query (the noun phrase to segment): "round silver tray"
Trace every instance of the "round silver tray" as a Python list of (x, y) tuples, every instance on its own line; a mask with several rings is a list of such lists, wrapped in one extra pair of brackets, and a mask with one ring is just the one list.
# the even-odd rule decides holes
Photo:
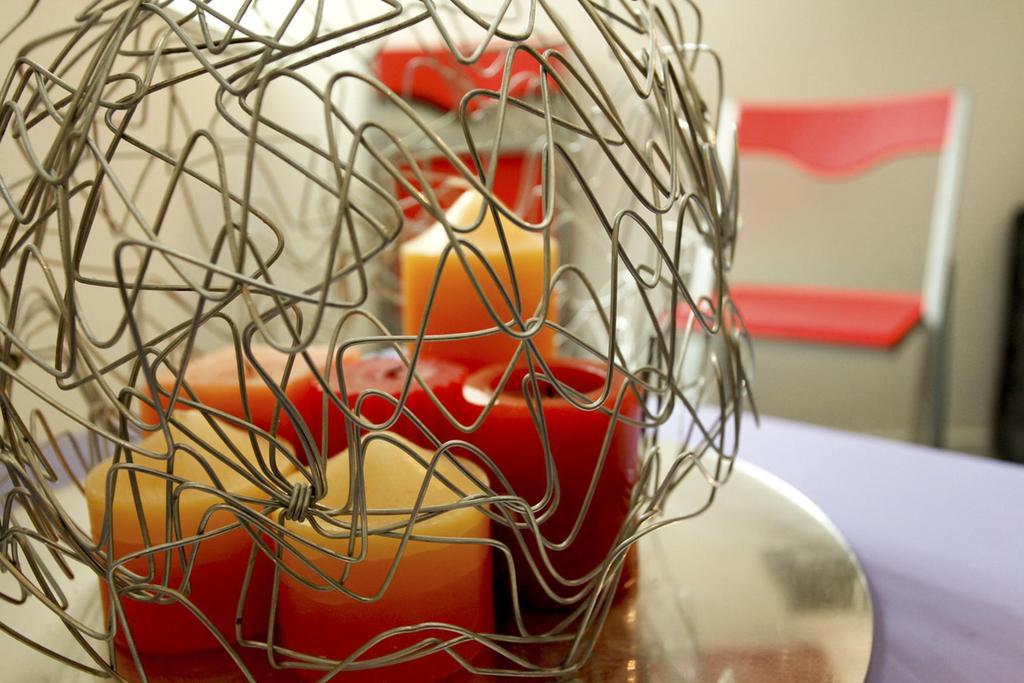
[[(872, 646), (873, 624), (872, 607), (866, 579), (852, 550), (821, 510), (797, 490), (757, 466), (739, 460), (731, 478), (707, 511), (688, 521), (665, 527), (640, 543), (640, 579), (636, 588), (613, 607), (589, 665), (570, 681), (694, 681), (718, 683), (801, 682), (851, 683), (865, 679)], [(83, 681), (91, 678), (4, 637), (0, 642), (10, 681)], [(2, 618), (25, 635), (44, 630), (51, 636), (70, 641), (55, 646), (76, 660), (83, 655), (44, 607), (33, 617), (28, 609), (6, 606)], [(706, 484), (691, 476), (670, 499), (667, 515), (684, 514), (706, 496)], [(170, 673), (151, 680), (226, 680), (223, 673), (183, 670), (180, 658), (166, 667)], [(99, 616), (95, 579), (88, 577), (71, 588)], [(452, 679), (481, 681), (480, 677), (458, 676)]]
[[(873, 641), (873, 611), (866, 578), (851, 548), (825, 514), (803, 494), (758, 466), (738, 460), (731, 479), (708, 510), (694, 519), (663, 528), (641, 543), (640, 584), (635, 596), (614, 607), (592, 660), (577, 680), (590, 681), (688, 681), (741, 683), (860, 682), (866, 678)], [(672, 497), (667, 514), (682, 514), (706, 488), (693, 476)]]

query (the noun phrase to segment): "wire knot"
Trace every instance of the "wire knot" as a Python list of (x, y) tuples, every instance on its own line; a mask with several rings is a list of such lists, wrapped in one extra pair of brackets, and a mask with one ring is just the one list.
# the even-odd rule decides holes
[(284, 512), (284, 517), (289, 520), (299, 522), (303, 522), (307, 519), (312, 501), (313, 495), (312, 487), (307, 483), (303, 482), (295, 484), (291, 492), (288, 506)]

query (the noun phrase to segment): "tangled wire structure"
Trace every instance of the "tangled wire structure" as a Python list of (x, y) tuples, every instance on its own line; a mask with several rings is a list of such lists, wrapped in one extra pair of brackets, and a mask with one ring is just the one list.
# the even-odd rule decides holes
[[(701, 14), (691, 0), (366, 0), (81, 0), (58, 31), (47, 2), (27, 0), (10, 11), (0, 49), (11, 63), (0, 96), (0, 208), (5, 230), (0, 251), (0, 459), (6, 479), (0, 487), (0, 585), (6, 634), (70, 667), (98, 676), (153, 678), (130, 638), (123, 657), (115, 651), (115, 634), (126, 626), (111, 596), (190, 603), (190, 588), (153, 569), (169, 551), (180, 553), (239, 529), (251, 539), (250, 566), (269, 557), (279, 579), (297, 538), (293, 525), (309, 520), (325, 536), (376, 534), (406, 540), (416, 537), (413, 523), (470, 504), (523, 542), (532, 533), (549, 550), (566, 539), (544, 538), (540, 525), (561, 484), (550, 471), (547, 500), (538, 505), (498, 489), (501, 471), (477, 448), (486, 478), (464, 470), (476, 494), (453, 503), (387, 511), (407, 521), (368, 529), (366, 500), (356, 494), (341, 510), (330, 505), (324, 435), (301, 430), (293, 444), (280, 437), (279, 426), (303, 419), (285, 391), (290, 373), (309, 370), (325, 388), (341, 379), (345, 354), (397, 356), (411, 370), (392, 417), (381, 424), (340, 400), (354, 471), (371, 442), (402, 418), (419, 419), (406, 405), (426, 349), (483, 338), (511, 338), (523, 377), (524, 394), (541, 378), (577, 409), (618, 413), (608, 380), (594, 399), (554, 379), (537, 339), (550, 334), (561, 357), (596, 359), (639, 398), (640, 467), (626, 522), (604, 564), (582, 580), (552, 580), (566, 610), (556, 624), (535, 629), (514, 598), (509, 617), (491, 633), (442, 624), (419, 643), (382, 655), (370, 648), (409, 628), (384, 632), (343, 662), (284, 647), (269, 637), (218, 641), (244, 678), (256, 680), (247, 654), (257, 653), (275, 669), (303, 669), (321, 676), (415, 659), (442, 650), (475, 675), (556, 676), (584, 667), (612, 604), (619, 572), (631, 547), (647, 534), (705, 511), (732, 470), (741, 411), (748, 402), (745, 335), (728, 298), (727, 276), (737, 235), (736, 182), (719, 160), (716, 126), (723, 82), (718, 57), (702, 40)], [(444, 258), (462, 263), (472, 279), (466, 298), (487, 299), (478, 269), (472, 236), (489, 215), (503, 234), (528, 233), (546, 244), (539, 305), (524, 305), (519, 283), (498, 287), (508, 315), (490, 305), (491, 327), (449, 334), (403, 329), (398, 255), (401, 246), (439, 221), (450, 239)], [(113, 455), (117, 468), (166, 478), (168, 520), (177, 519), (179, 497), (192, 487), (217, 500), (193, 535), (176, 528), (135, 558), (149, 561), (148, 571), (115, 556), (110, 518), (91, 532), (84, 510), (84, 472)], [(184, 428), (179, 414), (151, 400), (154, 395), (246, 432), (258, 465), (234, 468), (251, 487), (245, 496), (171, 476), (172, 428)], [(210, 408), (186, 382), (162, 383), (161, 376), (182, 377), (202, 352), (232, 346), (241, 387), (254, 374), (278, 400), (270, 430), (247, 420), (251, 402), (243, 390), (241, 417)], [(424, 490), (489, 413), (471, 420), (433, 397), (457, 439), (416, 422), (435, 448), (424, 461)], [(686, 479), (701, 480), (704, 494), (686, 515), (663, 515), (666, 499)], [(467, 190), (484, 197), (475, 222), (455, 226), (446, 215), (452, 196)], [(62, 647), (16, 625), (15, 614), (31, 611), (72, 644)], [(288, 359), (280, 375), (262, 365), (255, 347), (271, 347)], [(489, 665), (463, 659), (458, 648), (471, 640), (495, 656)], [(362, 599), (343, 576), (319, 577), (322, 588)], [(512, 194), (498, 189), (509, 156), (520, 158)], [(498, 564), (514, 561), (506, 542), (488, 540)], [(198, 460), (225, 450), (196, 437)], [(162, 434), (168, 448), (155, 454), (139, 442)], [(203, 531), (214, 514), (231, 516), (231, 525)], [(391, 70), (380, 55), (414, 53)], [(94, 606), (110, 599), (106, 619)]]

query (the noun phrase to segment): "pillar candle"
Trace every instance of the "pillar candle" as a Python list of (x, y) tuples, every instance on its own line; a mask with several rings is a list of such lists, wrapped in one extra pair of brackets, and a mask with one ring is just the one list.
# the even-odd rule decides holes
[[(567, 580), (581, 579), (605, 560), (627, 516), (632, 489), (639, 476), (638, 450), (639, 429), (621, 418), (639, 419), (640, 409), (635, 393), (627, 387), (619, 412), (621, 416), (613, 421), (611, 414), (626, 377), (614, 371), (608, 398), (595, 410), (582, 410), (560, 396), (551, 382), (538, 374), (537, 384), (546, 431), (559, 487), (560, 496), (554, 513), (539, 527), (544, 538), (557, 543), (566, 540), (579, 516), (594, 475), (598, 472), (597, 486), (575, 541), (564, 550), (546, 552), (556, 570)], [(479, 369), (467, 379), (463, 396), (472, 409), (468, 419), (476, 419), (488, 402), (495, 401), (492, 408), (477, 430), (463, 437), (486, 453), (503, 472), (513, 490), (509, 492), (496, 488), (498, 494), (515, 493), (532, 506), (542, 501), (548, 480), (540, 434), (522, 390), (526, 369), (515, 369), (503, 387), (498, 387), (506, 366), (494, 365)], [(588, 403), (596, 401), (606, 386), (606, 365), (589, 361), (562, 359), (548, 364), (557, 382), (582, 393)], [(559, 606), (545, 592), (531, 570), (515, 538), (507, 527), (495, 527), (495, 535), (513, 549), (521, 601), (530, 607), (543, 608)], [(524, 528), (523, 535), (531, 553), (555, 594), (568, 599), (580, 589), (560, 584), (541, 563), (536, 537)], [(635, 556), (628, 557), (619, 586), (627, 585), (635, 562)], [(602, 466), (598, 469), (603, 442), (611, 429), (610, 445)], [(536, 513), (543, 514), (551, 504)]]
[[(239, 666), (226, 651), (220, 648), (186, 654), (157, 654), (149, 652), (138, 652), (138, 657), (141, 662), (141, 670), (130, 651), (123, 647), (113, 647), (114, 668), (126, 683), (215, 683), (242, 682), (245, 678)], [(268, 659), (265, 650), (257, 648), (239, 647), (234, 651), (242, 660), (247, 671), (260, 683), (294, 683), (300, 679), (291, 671), (273, 668)]]
[[(370, 534), (364, 547), (357, 534), (353, 555), (363, 554), (362, 559), (351, 564), (293, 540), (295, 552), (283, 551), (283, 563), (301, 577), (321, 587), (328, 584), (296, 556), (295, 551), (336, 581), (350, 568), (344, 587), (363, 597), (376, 596), (384, 587), (387, 574), (398, 557), (398, 567), (380, 598), (365, 603), (336, 590), (319, 591), (282, 571), (279, 580), (275, 643), (304, 654), (341, 661), (374, 637), (392, 628), (431, 622), (448, 623), (478, 632), (494, 632), (491, 547), (482, 543), (447, 543), (443, 540), (489, 539), (489, 520), (478, 507), (464, 507), (416, 520), (413, 533), (438, 538), (439, 542), (409, 540), (399, 558), (399, 539)], [(467, 496), (482, 491), (448, 459), (439, 460), (434, 477), (409, 454), (415, 453), (429, 463), (433, 452), (422, 449), (396, 435), (376, 431), (364, 439), (363, 481), (368, 530), (409, 523), (411, 510), (425, 483), (426, 489), (421, 515), (432, 507), (456, 502), (462, 497), (437, 478), (439, 473)], [(343, 680), (438, 680), (461, 667), (446, 653), (435, 653), (406, 664), (339, 676)], [(288, 529), (317, 547), (349, 555), (349, 533), (339, 525), (353, 522), (350, 512), (330, 519), (316, 518), (317, 525), (335, 537), (329, 538), (318, 532), (310, 522), (285, 522)], [(350, 460), (348, 451), (326, 462), (327, 492), (320, 505), (339, 510), (349, 501)], [(434, 627), (393, 637), (374, 646), (361, 660), (381, 656), (431, 638), (451, 639), (455, 633)], [(473, 658), (481, 648), (472, 642), (455, 647), (462, 657)], [(487, 481), (484, 472), (466, 460), (462, 464), (482, 481)], [(297, 473), (292, 477), (297, 483), (306, 480)], [(376, 514), (373, 510), (392, 510), (390, 514)]]
[[(468, 274), (454, 251), (449, 254), (442, 270), (430, 313), (426, 312), (429, 296), (442, 254), (451, 242), (441, 223), (436, 223), (423, 233), (402, 246), (400, 255), (403, 304), (403, 328), (405, 334), (418, 334), (425, 316), (430, 315), (425, 328), (427, 335), (463, 333), (491, 328), (497, 324), (472, 286), (471, 278), (478, 281), (485, 296), (503, 323), (513, 320), (513, 309), (505, 302), (501, 290), (508, 292), (510, 302), (516, 303), (511, 274), (500, 242), (499, 229), (489, 208), (483, 212), (483, 220), (471, 233), (459, 233), (459, 238), (481, 252), (484, 262), (464, 246), (469, 266)], [(544, 268), (544, 236), (523, 230), (505, 220), (504, 231), (521, 302), (520, 317), (526, 319), (545, 313), (538, 310), (550, 275)], [(480, 338), (426, 343), (422, 352), (424, 356), (454, 359), (473, 368), (492, 363), (509, 361), (520, 344), (519, 340), (498, 331)], [(471, 190), (460, 196), (447, 212), (447, 220), (452, 226), (466, 228), (474, 224), (481, 212), (484, 196)], [(531, 339), (544, 357), (552, 355), (554, 347), (554, 332), (545, 327)], [(551, 270), (558, 266), (558, 242), (550, 239)], [(557, 318), (556, 303), (552, 295), (546, 313), (548, 319)], [(488, 274), (484, 261), (494, 270), (497, 281)]]
[[(235, 346), (227, 346), (217, 350), (192, 357), (184, 371), (185, 380), (196, 396), (197, 400), (207, 406), (243, 420), (247, 419), (240, 386), (238, 362)], [(264, 379), (242, 353), (242, 378), (253, 425), (270, 433), (278, 398)], [(277, 386), (281, 385), (289, 355), (267, 345), (253, 345), (252, 350), (256, 362), (266, 371)], [(314, 373), (302, 356), (296, 355), (284, 389), (285, 396), (295, 405), (297, 397), (304, 395), (314, 380)], [(291, 445), (301, 460), (307, 460), (303, 446), (285, 412), (281, 408), (278, 419), (278, 434), (286, 443)], [(328, 346), (315, 346), (308, 351), (319, 372), (323, 373), (327, 360)], [(166, 368), (158, 371), (158, 381), (163, 392), (171, 393), (177, 378)], [(140, 401), (140, 415), (147, 423), (157, 423), (157, 417), (153, 407)], [(359, 355), (357, 349), (350, 348), (345, 351), (343, 363), (353, 362)], [(189, 396), (182, 387), (178, 400), (189, 400)], [(167, 406), (169, 399), (162, 395), (163, 406)], [(179, 408), (186, 408), (179, 402)]]
[[(162, 585), (183, 593), (231, 643), (235, 638), (235, 613), (253, 542), (247, 532), (240, 527), (216, 536), (211, 533), (235, 522), (235, 515), (225, 509), (214, 512), (200, 533), (199, 526), (210, 507), (223, 501), (221, 495), (183, 488), (176, 500), (180, 532), (167, 533), (168, 478), (136, 469), (135, 479), (150, 542), (144, 540), (129, 469), (112, 469), (113, 458), (97, 464), (86, 476), (85, 488), (93, 540), (100, 543), (105, 518), (109, 516), (112, 529), (112, 562), (156, 545), (191, 537), (197, 541), (183, 547), (186, 557), (195, 556), (188, 589), (183, 586), (185, 562), (178, 550), (154, 551), (147, 557), (130, 560), (123, 565), (148, 583)], [(233, 495), (260, 498), (266, 495), (228, 463), (240, 466), (243, 461), (259, 466), (248, 433), (225, 423), (217, 424), (225, 436), (218, 435), (198, 410), (176, 412), (170, 430), (174, 444), (173, 476), (214, 487), (209, 469), (218, 480), (217, 488)], [(214, 636), (181, 602), (159, 604), (128, 595), (120, 599), (135, 646), (142, 652), (179, 653), (220, 647)], [(266, 630), (272, 566), (266, 555), (259, 553), (246, 599), (243, 627), (248, 636)], [(167, 473), (167, 461), (147, 456), (137, 451), (164, 453), (168, 448), (162, 432), (148, 435), (132, 453), (133, 464)], [(115, 643), (126, 644), (123, 625), (119, 622)], [(294, 469), (281, 457), (276, 464), (286, 475)], [(102, 581), (106, 609), (108, 584)], [(108, 503), (107, 491), (112, 486), (114, 494)], [(175, 484), (169, 498), (174, 502)]]
[[(400, 358), (393, 356), (372, 356), (345, 365), (343, 371), (348, 405), (354, 409), (361, 394), (368, 390), (376, 390), (397, 398), (402, 394), (410, 369)], [(295, 404), (317, 444), (322, 439), (325, 409), (327, 417), (327, 437), (325, 453), (330, 456), (347, 449), (346, 421), (343, 412), (333, 403), (325, 401), (323, 385), (314, 381), (309, 384), (305, 392), (296, 398)], [(469, 371), (462, 365), (441, 359), (422, 358), (416, 363), (415, 373), (449, 412), (459, 415), (462, 399), (462, 385)], [(427, 391), (414, 377), (409, 388), (405, 406), (441, 441), (457, 438), (458, 432), (440, 409), (435, 406)], [(397, 407), (388, 400), (381, 397), (367, 394), (359, 405), (360, 417), (380, 426), (396, 412)], [(430, 447), (431, 443), (424, 432), (404, 414), (390, 429), (420, 446)], [(334, 395), (340, 398), (341, 390), (337, 375), (333, 372), (329, 381)]]

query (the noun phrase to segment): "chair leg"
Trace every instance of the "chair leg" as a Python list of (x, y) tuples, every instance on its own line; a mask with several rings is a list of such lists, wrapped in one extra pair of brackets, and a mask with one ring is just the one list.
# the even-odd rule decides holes
[(948, 393), (947, 389), (948, 381), (947, 361), (948, 357), (948, 338), (947, 329), (938, 329), (930, 336), (927, 361), (928, 367), (926, 372), (928, 385), (927, 412), (925, 443), (932, 446), (940, 448), (945, 446), (945, 430)]
[(952, 312), (952, 294), (955, 289), (956, 271), (952, 265), (947, 272), (941, 309), (937, 321), (934, 315), (925, 315), (924, 328), (927, 336), (924, 363), (914, 423), (914, 435), (917, 442), (939, 448), (944, 447), (948, 397), (949, 369), (949, 347)]
[(950, 308), (948, 303), (942, 319), (937, 325), (926, 327), (927, 338), (924, 365), (915, 421), (915, 441), (938, 448), (945, 447), (945, 431), (947, 414), (949, 371), (948, 364), (949, 352)]

